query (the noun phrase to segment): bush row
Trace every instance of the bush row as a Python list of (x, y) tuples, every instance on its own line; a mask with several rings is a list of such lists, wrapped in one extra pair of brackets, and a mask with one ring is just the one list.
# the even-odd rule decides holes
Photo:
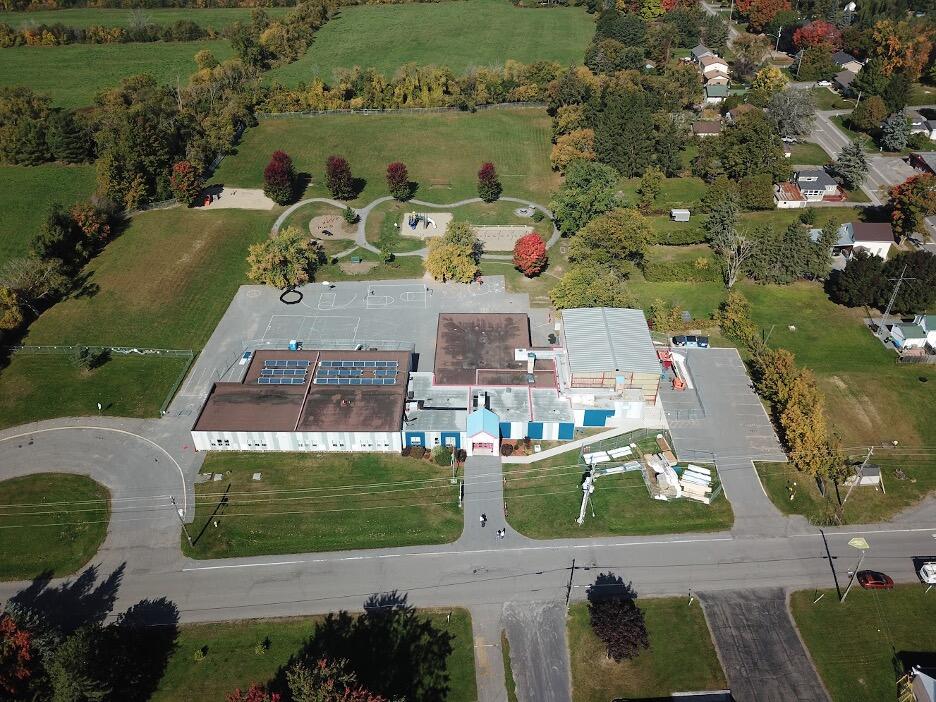
[(165, 42), (177, 42), (192, 41), (220, 36), (213, 28), (205, 28), (189, 20), (180, 20), (166, 25), (151, 24), (135, 27), (93, 25), (85, 27), (71, 27), (61, 23), (49, 24), (31, 24), (22, 26), (17, 29), (6, 23), (0, 23), (0, 48), (9, 48), (19, 46), (52, 46), (81, 43), (95, 44)]
[(691, 226), (687, 228), (668, 231), (661, 231), (655, 232), (655, 243), (663, 245), (668, 245), (675, 246), (705, 243), (707, 236), (703, 229), (699, 226)]
[(649, 258), (644, 260), (641, 266), (645, 280), (652, 282), (717, 282), (721, 280), (721, 272), (718, 265), (712, 258), (705, 256), (700, 256), (693, 260), (666, 261)]

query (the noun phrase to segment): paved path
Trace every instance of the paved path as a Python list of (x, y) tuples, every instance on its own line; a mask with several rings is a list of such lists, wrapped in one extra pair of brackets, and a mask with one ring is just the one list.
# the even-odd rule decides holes
[(734, 698), (744, 702), (773, 702), (783, 700), (795, 700), (799, 702), (828, 702), (829, 698), (807, 652), (798, 635), (787, 606), (786, 593), (781, 588), (759, 588), (761, 589), (719, 593), (701, 593), (700, 597), (717, 650)]
[(511, 661), (519, 702), (565, 702), (571, 698), (571, 681), (569, 655), (566, 637), (566, 606), (561, 602), (552, 601), (548, 602), (509, 602), (504, 607), (504, 620), (511, 649)]

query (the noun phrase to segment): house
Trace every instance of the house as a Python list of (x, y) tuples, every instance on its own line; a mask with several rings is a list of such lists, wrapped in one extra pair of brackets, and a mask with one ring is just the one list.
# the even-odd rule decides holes
[(727, 75), (729, 74), (729, 68), (726, 60), (720, 57), (712, 55), (713, 56), (704, 56), (699, 63), (703, 73), (706, 77), (712, 73), (717, 71)]
[(690, 210), (686, 209), (671, 209), (670, 217), (672, 221), (681, 222), (689, 222), (691, 214)]
[(849, 70), (844, 70), (837, 74), (836, 74), (833, 80), (834, 84), (843, 94), (847, 94), (850, 90), (850, 86), (857, 74)]
[(729, 77), (727, 74), (720, 71), (713, 71), (710, 73), (705, 75), (705, 85), (714, 85), (718, 84), (723, 85), (728, 85), (729, 81)]
[(775, 204), (778, 209), (783, 209), (802, 208), (806, 206), (806, 199), (796, 184), (791, 182), (784, 182), (774, 185), (774, 196)]
[(916, 667), (912, 670), (913, 676), (911, 686), (914, 702), (936, 702), (936, 670), (932, 669), (923, 669)]
[(693, 134), (701, 138), (712, 136), (716, 136), (722, 132), (722, 126), (721, 122), (708, 120), (709, 121), (697, 121), (693, 123), (692, 128)]
[(931, 348), (936, 349), (936, 315), (916, 315), (911, 323), (899, 323), (891, 326), (891, 338), (895, 346), (899, 349), (924, 348), (928, 345)]
[(910, 165), (919, 170), (933, 174), (936, 174), (936, 152), (912, 152), (909, 157), (909, 161)]
[(812, 202), (822, 201), (826, 199), (841, 199), (841, 190), (834, 178), (822, 169), (801, 170), (794, 174), (793, 181), (798, 187), (807, 201)]
[(846, 70), (856, 74), (861, 70), (863, 63), (846, 52), (839, 51), (832, 55), (833, 62), (843, 70)]
[(893, 230), (889, 223), (874, 223), (855, 222), (843, 224), (840, 228), (840, 234), (844, 229), (846, 234), (850, 233), (852, 244), (852, 250), (862, 249), (873, 255), (886, 259), (891, 247), (895, 245)]
[(701, 61), (703, 57), (710, 56), (715, 56), (716, 54), (712, 51), (703, 45), (699, 44), (691, 50), (691, 54), (694, 59), (697, 63)]
[(729, 92), (727, 85), (708, 85), (704, 87), (705, 93), (704, 104), (711, 105), (718, 104), (724, 101), (727, 97)]

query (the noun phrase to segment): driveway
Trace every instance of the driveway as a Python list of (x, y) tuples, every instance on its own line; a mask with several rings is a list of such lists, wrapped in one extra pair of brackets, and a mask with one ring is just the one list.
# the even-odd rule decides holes
[(566, 639), (566, 609), (562, 602), (507, 603), (504, 607), (504, 621), (511, 650), (511, 665), (515, 680), (519, 702), (565, 702), (571, 698), (570, 664)]
[(788, 610), (785, 591), (779, 588), (713, 593), (700, 593), (700, 598), (717, 650), (734, 698), (743, 702), (774, 702), (782, 700), (795, 700), (799, 702), (828, 702), (829, 698), (795, 628)]

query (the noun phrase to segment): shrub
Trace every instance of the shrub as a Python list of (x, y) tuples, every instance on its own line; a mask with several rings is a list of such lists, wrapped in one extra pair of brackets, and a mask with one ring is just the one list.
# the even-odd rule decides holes
[(277, 204), (284, 205), (291, 203), (296, 198), (296, 174), (290, 157), (284, 151), (278, 150), (272, 154), (270, 161), (264, 170), (264, 193)]
[(707, 239), (706, 232), (697, 224), (693, 224), (686, 228), (669, 231), (661, 231), (655, 232), (655, 243), (664, 245), (677, 246), (704, 243)]
[(490, 162), (485, 162), (481, 167), (478, 173), (478, 193), (480, 198), (486, 202), (492, 202), (496, 200), (500, 197), (502, 190), (502, 186), (498, 178), (494, 164)]
[(355, 196), (352, 175), (349, 163), (346, 159), (340, 156), (333, 155), (328, 157), (326, 164), (326, 187), (336, 199), (345, 200), (350, 200)]
[(667, 261), (647, 258), (642, 262), (641, 266), (645, 279), (650, 282), (665, 282), (669, 281), (682, 282), (716, 282), (721, 280), (721, 272), (719, 268), (711, 259), (700, 257), (693, 260)]
[(649, 648), (649, 640), (643, 613), (632, 597), (618, 596), (603, 597), (600, 590), (589, 604), (590, 625), (595, 634), (605, 645), (608, 657), (618, 662), (636, 657), (642, 649)]
[(467, 458), (467, 450), (459, 448), (456, 452), (456, 462), (463, 463)]
[(448, 446), (440, 445), (433, 448), (432, 453), (432, 459), (435, 464), (441, 466), (449, 466), (451, 463), (453, 450)]
[(545, 270), (548, 262), (546, 243), (538, 233), (534, 232), (522, 237), (516, 241), (513, 251), (513, 266), (527, 277), (533, 277)]
[(173, 194), (179, 201), (189, 207), (193, 207), (198, 201), (203, 188), (203, 182), (195, 166), (187, 160), (174, 163), (170, 177), (170, 187)]
[(412, 452), (412, 447), (410, 446), (404, 446), (401, 451), (401, 455), (404, 457), (410, 457)]
[(532, 216), (532, 220), (537, 223), (538, 223), (544, 220), (546, 216), (540, 209), (535, 209)]
[(343, 212), (343, 218), (347, 224), (352, 225), (356, 223), (359, 219), (357, 212), (352, 208), (348, 205)]
[(511, 456), (514, 450), (512, 444), (502, 443), (500, 447), (500, 451), (501, 455), (506, 457)]
[(410, 454), (413, 458), (420, 459), (424, 457), (426, 453), (426, 449), (422, 446), (417, 446), (415, 445), (411, 447), (411, 454)]

